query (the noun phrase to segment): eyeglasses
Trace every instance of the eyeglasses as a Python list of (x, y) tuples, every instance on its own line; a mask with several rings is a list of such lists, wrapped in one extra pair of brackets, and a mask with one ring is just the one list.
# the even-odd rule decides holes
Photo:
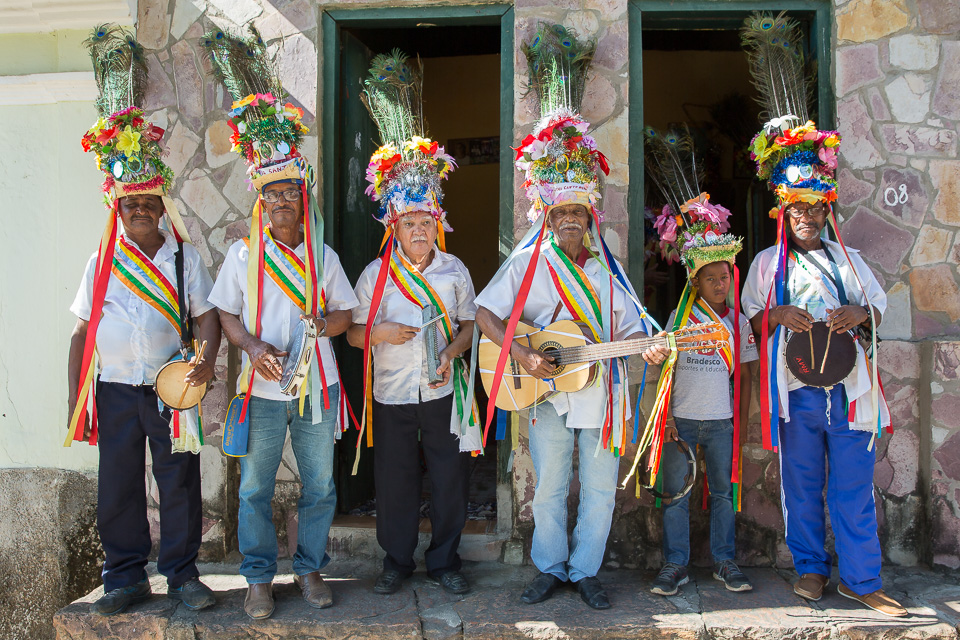
[(801, 209), (794, 207), (788, 207), (785, 212), (793, 219), (798, 220), (806, 216), (813, 218), (816, 218), (825, 215), (826, 210), (824, 206), (820, 204), (805, 209)]
[(271, 204), (279, 202), (281, 195), (286, 202), (293, 202), (297, 200), (301, 197), (301, 191), (294, 189), (288, 189), (283, 191), (277, 191), (263, 192), (261, 196), (264, 201)]

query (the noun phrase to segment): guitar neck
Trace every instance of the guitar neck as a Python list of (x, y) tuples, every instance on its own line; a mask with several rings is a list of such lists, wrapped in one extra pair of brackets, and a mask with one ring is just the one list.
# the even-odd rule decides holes
[(666, 337), (649, 337), (613, 342), (592, 344), (583, 346), (562, 348), (558, 350), (559, 364), (570, 364), (595, 361), (639, 354), (651, 347), (658, 345), (669, 346)]

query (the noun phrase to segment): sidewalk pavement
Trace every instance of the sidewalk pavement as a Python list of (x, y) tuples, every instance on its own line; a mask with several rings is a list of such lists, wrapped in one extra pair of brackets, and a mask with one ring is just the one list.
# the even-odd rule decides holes
[(245, 582), (236, 572), (236, 566), (202, 565), (203, 581), (217, 592), (218, 605), (200, 612), (192, 612), (165, 597), (165, 580), (152, 574), (153, 598), (109, 619), (89, 612), (89, 604), (102, 595), (101, 588), (61, 610), (54, 620), (58, 640), (147, 640), (214, 640), (345, 639), (408, 640), (500, 639), (549, 640), (666, 639), (693, 640), (747, 638), (751, 639), (846, 640), (943, 639), (960, 640), (960, 587), (956, 575), (909, 568), (887, 568), (883, 574), (885, 591), (908, 606), (911, 615), (904, 619), (887, 618), (837, 594), (835, 574), (820, 603), (809, 603), (792, 593), (794, 575), (768, 568), (743, 569), (755, 586), (752, 593), (729, 593), (708, 569), (693, 569), (690, 582), (673, 598), (650, 594), (648, 588), (654, 574), (628, 570), (604, 571), (598, 576), (607, 589), (614, 608), (604, 611), (592, 611), (581, 601), (574, 588), (561, 588), (551, 599), (538, 605), (525, 605), (518, 599), (526, 583), (536, 575), (535, 567), (516, 567), (495, 563), (467, 563), (463, 571), (474, 589), (464, 596), (451, 596), (420, 571), (405, 583), (400, 592), (386, 597), (371, 592), (378, 568), (367, 562), (337, 563), (324, 574), (334, 593), (334, 607), (317, 611), (306, 605), (294, 585), (288, 560), (275, 580), (276, 611), (270, 619), (254, 622), (242, 612)]

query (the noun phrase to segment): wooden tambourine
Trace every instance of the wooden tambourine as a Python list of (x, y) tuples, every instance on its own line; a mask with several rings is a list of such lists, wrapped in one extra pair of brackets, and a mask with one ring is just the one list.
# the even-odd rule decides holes
[[(191, 386), (183, 381), (191, 370), (189, 359), (181, 352), (177, 352), (168, 362), (161, 367), (157, 374), (154, 388), (158, 397), (168, 407), (175, 410), (185, 410), (196, 406), (205, 395), (207, 388), (207, 382), (197, 386)], [(188, 354), (191, 358), (193, 354)]]
[[(683, 440), (678, 437), (677, 442), (664, 442), (662, 446), (667, 447), (673, 445), (677, 447), (681, 454), (685, 455), (687, 459), (688, 470), (684, 480), (684, 485), (678, 492), (670, 494), (665, 494), (657, 490), (655, 486), (651, 486), (641, 483), (644, 488), (656, 498), (660, 499), (663, 504), (666, 505), (687, 495), (692, 489), (696, 481), (697, 473), (696, 452)], [(662, 461), (661, 466), (660, 473), (663, 472)]]
[(313, 322), (301, 319), (293, 330), (290, 341), (286, 350), (288, 354), (284, 361), (280, 383), (281, 392), (287, 395), (294, 396), (298, 394), (300, 386), (306, 378), (309, 372), (311, 360), (317, 338), (317, 330)]
[(830, 387), (844, 380), (850, 373), (856, 364), (857, 352), (855, 339), (849, 332), (837, 333), (829, 328), (825, 321), (816, 321), (809, 332), (794, 333), (789, 337), (786, 347), (786, 359), (788, 367), (795, 377), (805, 385), (816, 387)]

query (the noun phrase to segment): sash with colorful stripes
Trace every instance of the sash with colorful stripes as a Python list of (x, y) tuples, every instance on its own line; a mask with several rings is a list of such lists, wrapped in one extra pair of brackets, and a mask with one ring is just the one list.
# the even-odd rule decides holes
[(556, 246), (555, 240), (552, 236), (543, 252), (551, 278), (560, 296), (562, 303), (576, 320), (587, 323), (591, 330), (595, 343), (603, 340), (603, 324), (600, 299), (584, 271)]
[[(265, 227), (263, 236), (264, 250), (264, 271), (282, 291), (302, 312), (306, 313), (306, 266), (304, 261), (290, 248), (273, 240), (269, 227)], [(326, 306), (326, 297), (325, 292), (321, 287), (321, 294), (318, 303), (320, 314), (325, 316)], [(249, 236), (243, 240), (249, 247)]]
[(116, 239), (116, 247), (113, 258), (112, 274), (135, 295), (148, 304), (169, 321), (179, 335), (181, 327), (181, 322), (177, 289), (147, 256), (121, 236)]
[[(440, 296), (425, 278), (409, 264), (396, 248), (391, 255), (388, 275), (404, 297), (422, 309), (431, 304), (442, 318), (437, 323), (442, 330), (448, 345), (456, 337), (453, 332), (451, 316), (447, 311)], [(454, 405), (454, 417), (459, 427), (459, 435), (464, 437), (469, 427), (478, 429), (480, 425), (478, 407), (474, 396), (468, 393), (469, 373), (463, 358), (458, 355), (451, 364), (451, 375), (453, 379)], [(473, 451), (476, 456), (481, 451)]]
[[(703, 304), (702, 299), (698, 298), (691, 309), (689, 316), (689, 322), (693, 324), (710, 323), (723, 323), (722, 319), (707, 305)], [(734, 358), (729, 341), (722, 348), (718, 349), (718, 353), (727, 368), (729, 374), (733, 373), (735, 365)]]

